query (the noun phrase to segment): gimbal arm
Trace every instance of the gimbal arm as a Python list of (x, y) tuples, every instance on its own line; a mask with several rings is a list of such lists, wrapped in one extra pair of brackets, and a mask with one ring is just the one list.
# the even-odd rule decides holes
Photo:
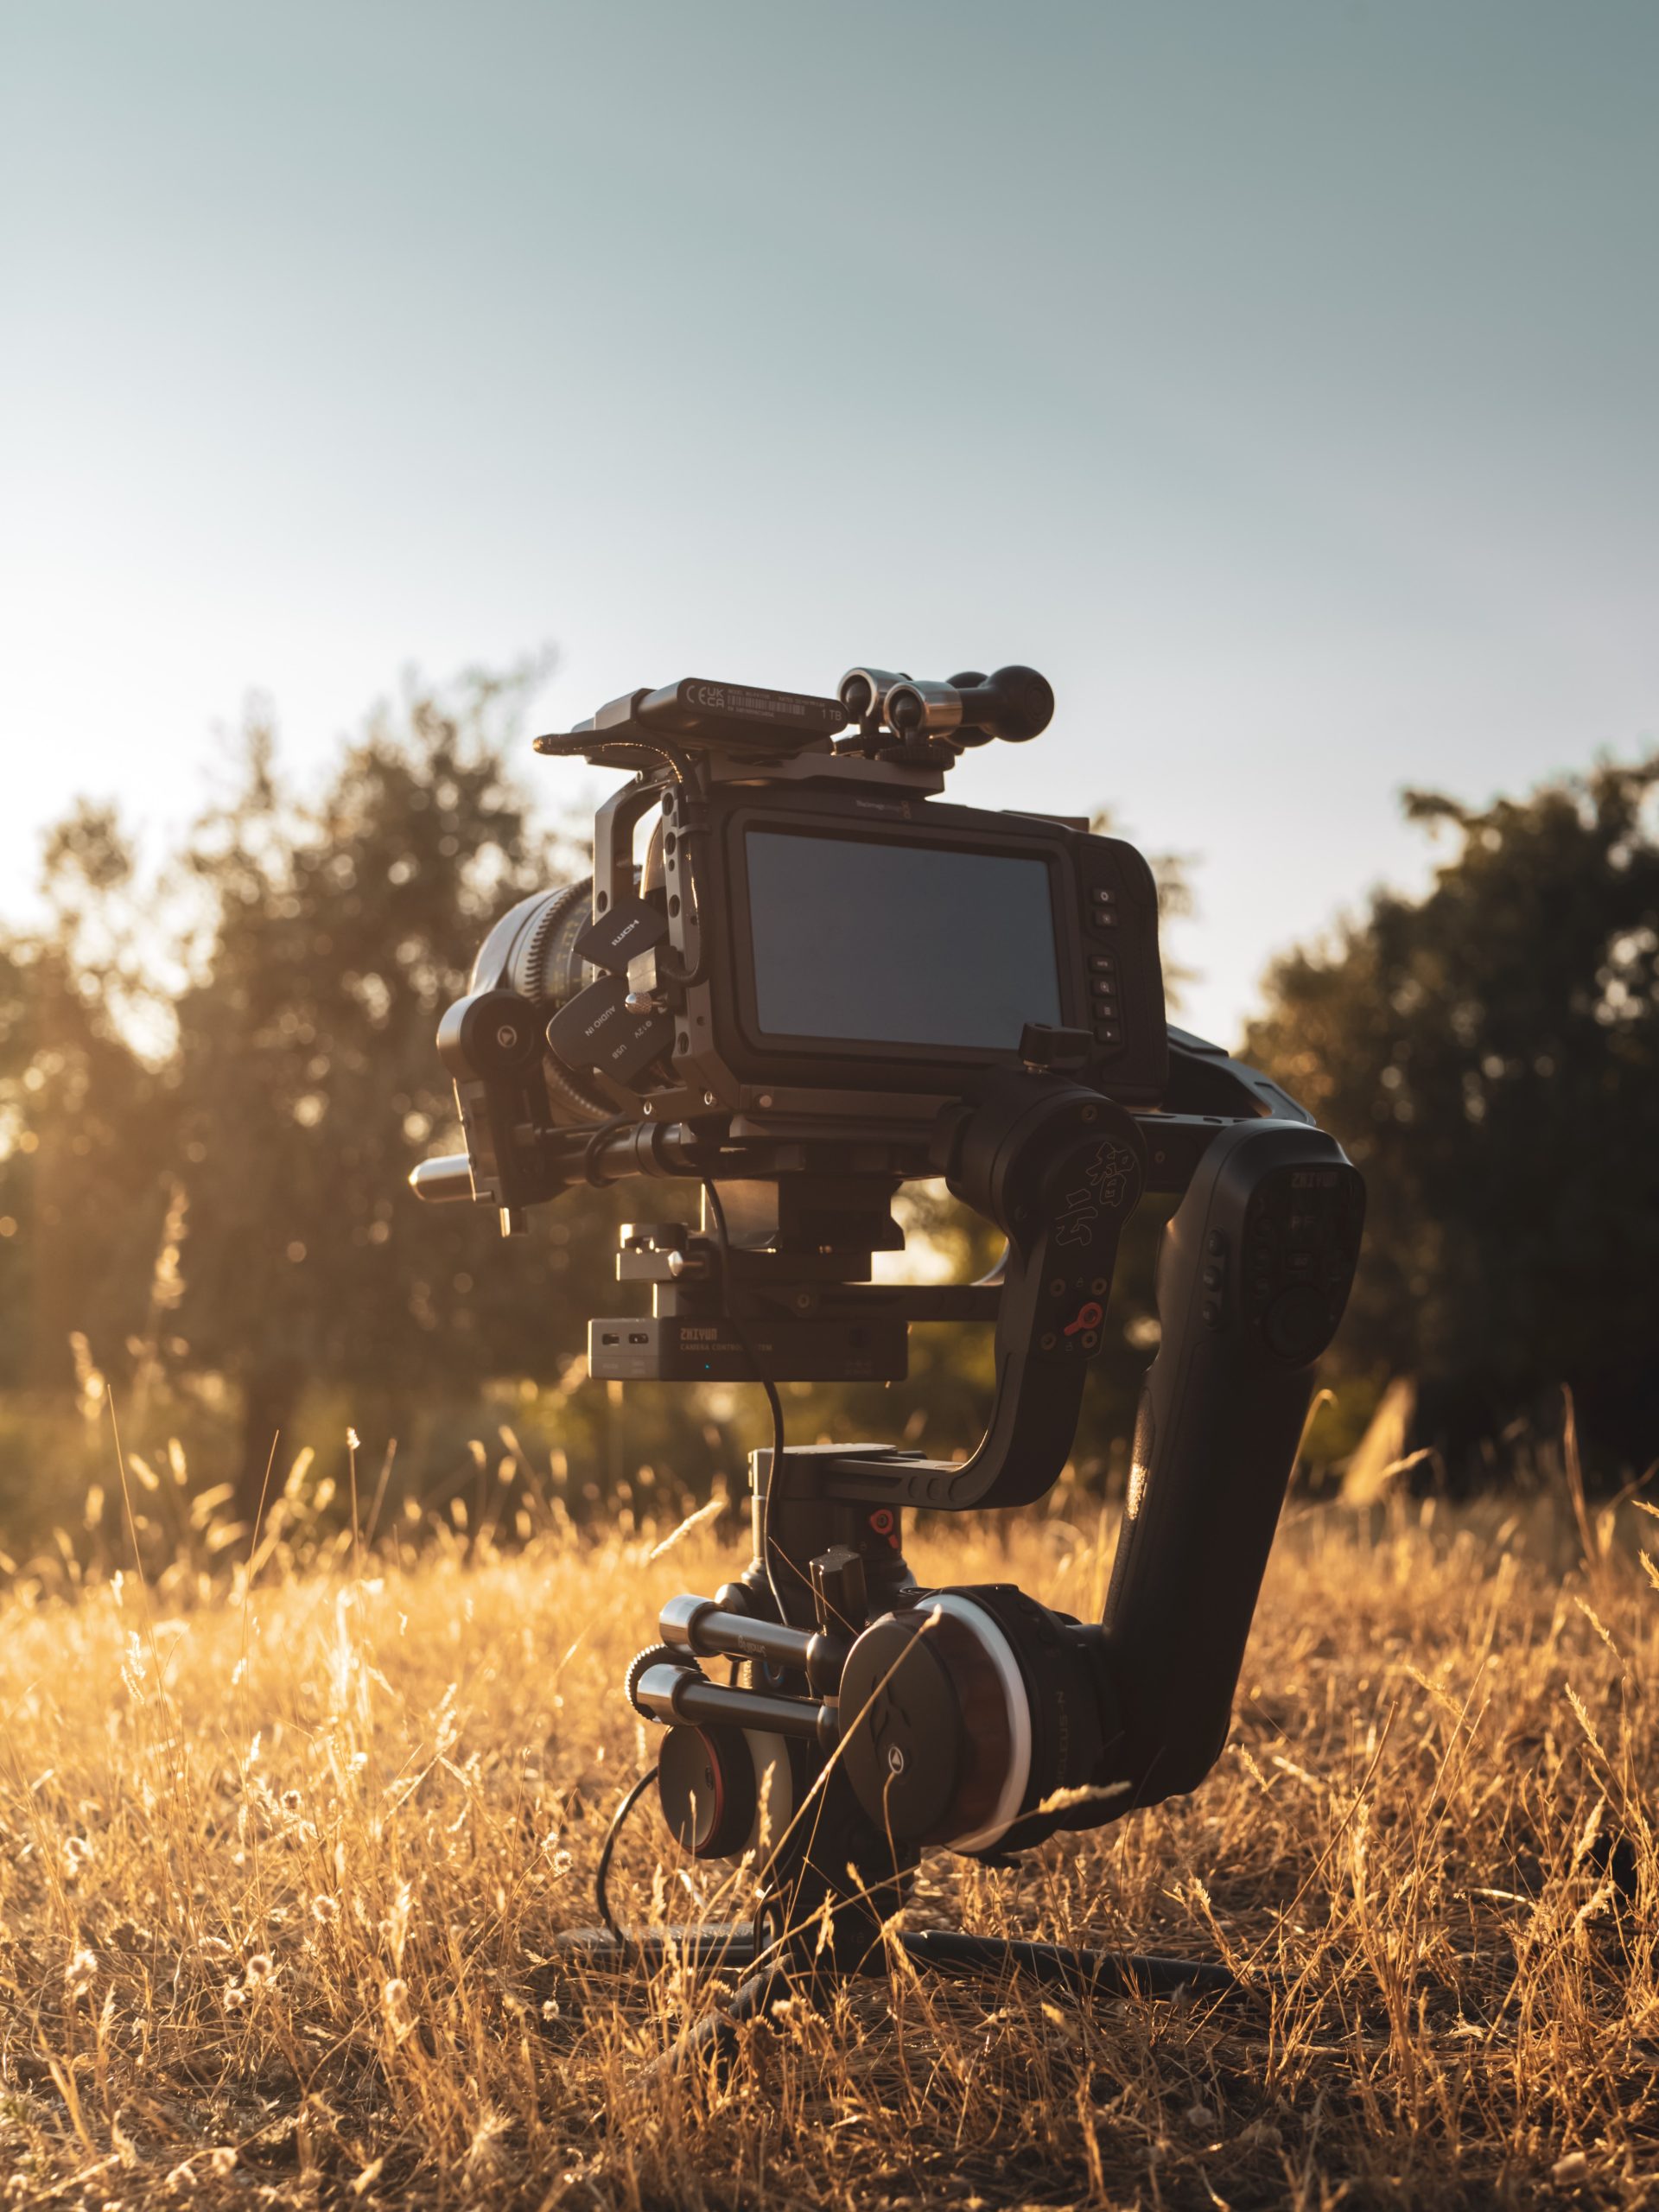
[(1009, 1074), (941, 1128), (934, 1154), (953, 1193), (995, 1224), (1007, 1238), (995, 1344), (995, 1382), (991, 1417), (981, 1444), (965, 1464), (950, 1471), (943, 1503), (956, 1510), (1023, 1505), (1044, 1495), (1058, 1478), (1073, 1446), (1088, 1366), (1102, 1344), (1121, 1230), (1146, 1186), (1147, 1147), (1133, 1116), (1091, 1090), (1051, 1077)]
[[(1154, 1284), (1162, 1342), (1143, 1389), (1122, 1529), (1102, 1627), (1070, 1630), (1067, 1663), (1039, 1662), (1035, 1643), (1025, 1649), (1036, 1706), (1050, 1706), (1052, 1740), (1099, 1746), (1089, 1779), (1104, 1795), (1065, 1812), (1018, 1823), (1020, 1846), (1059, 1826), (1093, 1826), (1198, 1785), (1220, 1752), (1265, 1565), (1313, 1395), (1316, 1363), (1340, 1320), (1358, 1250), (1363, 1184), (1337, 1144), (1262, 1077), (1196, 1039), (1179, 1039), (1173, 1098), (1212, 1111), (1133, 1117), (1084, 1089), (1047, 1076), (1000, 1077), (947, 1132), (942, 1156), (953, 1191), (1007, 1232), (1010, 1245), (997, 1332), (996, 1398), (984, 1441), (964, 1466), (836, 1457), (814, 1471), (827, 1494), (968, 1507), (1029, 1503), (1052, 1485), (1072, 1446), (1085, 1367), (1095, 1353), (1119, 1231), (1147, 1177), (1187, 1188), (1163, 1235)], [(1051, 1786), (1069, 1786), (1078, 1775), (1055, 1770)]]
[(1311, 1402), (1316, 1364), (1342, 1315), (1357, 1255), (1363, 1211), (1363, 1184), (1333, 1140), (1314, 1128), (1274, 1119), (1232, 1123), (1217, 1133), (1163, 1236), (1155, 1281), (1162, 1344), (1143, 1386), (1124, 1514), (1104, 1615), (1100, 1669), (1109, 1717), (1102, 1781), (1126, 1789), (1107, 1816), (1194, 1789), (1220, 1754), (1262, 1573)]

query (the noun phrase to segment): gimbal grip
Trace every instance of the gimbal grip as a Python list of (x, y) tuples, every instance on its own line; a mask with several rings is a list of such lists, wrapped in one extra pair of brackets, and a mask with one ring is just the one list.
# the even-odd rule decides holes
[(1156, 1283), (1163, 1341), (1143, 1390), (1125, 1513), (1104, 1616), (1109, 1725), (1104, 1782), (1129, 1786), (1115, 1809), (1122, 1812), (1196, 1788), (1220, 1753), (1261, 1582), (1313, 1393), (1315, 1363), (1334, 1332), (1348, 1294), (1363, 1221), (1363, 1185), (1333, 1140), (1313, 1128), (1268, 1119), (1231, 1126), (1215, 1138), (1163, 1238)]

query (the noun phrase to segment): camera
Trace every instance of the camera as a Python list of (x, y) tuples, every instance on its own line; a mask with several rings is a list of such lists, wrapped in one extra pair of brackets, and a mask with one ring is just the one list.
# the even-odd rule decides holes
[[(1167, 1069), (1154, 882), (1135, 849), (1072, 820), (940, 804), (945, 767), (964, 736), (832, 745), (847, 712), (839, 702), (691, 681), (611, 704), (573, 737), (539, 741), (612, 766), (639, 757), (644, 731), (697, 747), (696, 773), (648, 775), (601, 807), (595, 824), (594, 880), (524, 899), (493, 931), (473, 969), (474, 992), (500, 987), (524, 997), (547, 1020), (550, 1104), (556, 1119), (577, 1122), (646, 1110), (653, 1119), (721, 1109), (757, 1125), (925, 1126), (972, 1070), (1014, 1055), (1027, 1021), (1075, 1031), (1085, 1039), (1081, 1063), (1113, 1097), (1151, 1106), (1162, 1096)], [(857, 671), (844, 682), (843, 695), (886, 681), (893, 701), (949, 690), (958, 702), (975, 692)], [(1048, 688), (1033, 671), (1007, 670), (981, 689), (998, 700), (1011, 678)], [(633, 865), (635, 834), (645, 813), (655, 817), (640, 866)]]
[[(1324, 1351), (1341, 1317), (1360, 1247), (1364, 1190), (1338, 1145), (1268, 1079), (1166, 1021), (1154, 877), (1135, 849), (1072, 817), (954, 805), (941, 794), (965, 751), (1039, 736), (1055, 704), (1043, 677), (1020, 665), (936, 680), (859, 666), (824, 696), (694, 680), (629, 694), (536, 749), (632, 772), (595, 815), (593, 878), (524, 898), (491, 931), (437, 1040), (454, 1081), (467, 1153), (416, 1167), (416, 1192), (494, 1205), (507, 1234), (564, 1190), (633, 1178), (698, 1192), (698, 1218), (645, 1218), (622, 1228), (616, 1273), (652, 1309), (589, 1323), (588, 1370), (607, 1381), (757, 1381), (768, 1391), (774, 1441), (751, 1459), (752, 1560), (713, 1596), (673, 1599), (625, 1685), (632, 1707), (666, 1728), (654, 1777), (669, 1827), (697, 1857), (749, 1856), (760, 1882), (753, 2004), (787, 1980), (868, 1964), (925, 1848), (1004, 1859), (1060, 1828), (1095, 1827), (1198, 1785), (1219, 1753), (1260, 1584)], [(1072, 1446), (1088, 1370), (1104, 1344), (1120, 1233), (1150, 1195), (1173, 1201), (1156, 1265), (1160, 1347), (1145, 1377), (1105, 1619), (1081, 1624), (1007, 1586), (924, 1590), (903, 1558), (904, 1513), (1029, 1505), (1057, 1481)], [(899, 1379), (912, 1321), (992, 1325), (995, 1379), (983, 1439), (965, 1459), (939, 1461), (888, 1444), (789, 1446), (778, 1381)], [(903, 1244), (891, 1203), (906, 1181), (940, 1179), (1007, 1240), (1000, 1266), (976, 1284), (875, 1282), (873, 1255)], [(988, 1965), (969, 1938), (907, 1942), (934, 1964)], [(1040, 1972), (1100, 1975), (1100, 1960), (1057, 1953)]]

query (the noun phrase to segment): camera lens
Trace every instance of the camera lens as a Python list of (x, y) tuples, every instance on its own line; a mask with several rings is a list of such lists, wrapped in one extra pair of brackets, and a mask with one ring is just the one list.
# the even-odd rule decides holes
[(588, 881), (561, 887), (545, 895), (527, 918), (510, 958), (510, 985), (548, 1015), (556, 1011), (593, 979), (595, 971), (575, 954), (575, 943), (591, 916), (591, 883)]
[[(591, 917), (591, 879), (533, 893), (523, 899), (495, 925), (474, 964), (471, 988), (475, 991), (505, 987), (529, 1001), (543, 1024), (593, 980), (596, 972), (575, 952), (575, 942)], [(605, 1118), (614, 1110), (612, 1101), (598, 1093), (582, 1077), (548, 1054), (542, 1060), (551, 1103), (569, 1119), (588, 1121)]]

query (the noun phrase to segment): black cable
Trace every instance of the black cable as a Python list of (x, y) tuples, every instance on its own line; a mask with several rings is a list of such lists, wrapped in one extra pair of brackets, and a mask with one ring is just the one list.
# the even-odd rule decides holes
[(603, 1925), (618, 1942), (626, 1946), (631, 1941), (612, 1912), (607, 1894), (608, 1874), (614, 1848), (627, 1818), (647, 1789), (658, 1777), (655, 1766), (646, 1770), (632, 1784), (613, 1816), (602, 1844), (595, 1874), (595, 1903)]
[(695, 792), (700, 791), (696, 764), (689, 752), (658, 736), (648, 736), (634, 729), (617, 741), (618, 744), (652, 751), (667, 764), (682, 789)]
[(604, 1187), (597, 1173), (597, 1151), (602, 1144), (624, 1127), (633, 1127), (633, 1116), (626, 1113), (616, 1113), (591, 1129), (583, 1149), (582, 1163), (584, 1179), (594, 1188)]
[[(634, 728), (619, 734), (609, 741), (594, 732), (554, 734), (532, 741), (532, 748), (546, 757), (584, 757), (595, 766), (632, 769), (633, 762), (607, 759), (603, 756), (624, 748), (653, 753), (666, 764), (682, 788), (697, 790), (696, 763), (690, 752), (661, 738)], [(643, 779), (647, 772), (635, 768), (633, 772)]]
[(763, 1373), (760, 1361), (744, 1323), (736, 1313), (731, 1269), (731, 1251), (723, 1205), (713, 1180), (704, 1178), (701, 1182), (715, 1232), (726, 1313), (736, 1337), (766, 1394), (772, 1415), (773, 1440), (771, 1467), (760, 1508), (760, 1546), (761, 1564), (779, 1622), (788, 1622), (772, 1565), (771, 1534), (772, 1505), (774, 1491), (782, 1479), (785, 1446), (785, 1419), (780, 1397), (774, 1382)]

